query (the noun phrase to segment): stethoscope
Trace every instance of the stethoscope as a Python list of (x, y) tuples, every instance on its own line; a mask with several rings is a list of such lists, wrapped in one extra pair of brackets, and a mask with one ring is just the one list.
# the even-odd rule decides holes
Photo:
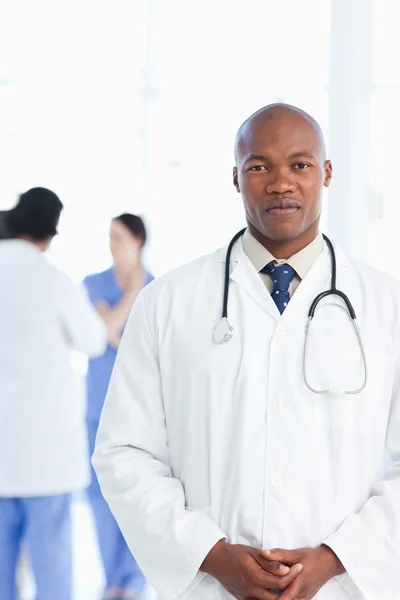
[[(357, 394), (363, 391), (367, 384), (368, 375), (366, 357), (364, 347), (362, 341), (360, 329), (357, 322), (355, 311), (347, 295), (337, 288), (337, 268), (335, 251), (332, 243), (326, 235), (322, 235), (329, 249), (331, 260), (331, 284), (330, 289), (321, 293), (313, 300), (308, 313), (308, 320), (306, 330), (303, 360), (303, 373), (306, 386), (311, 391), (317, 394)], [(344, 302), (350, 319), (353, 325), (362, 356), (364, 376), (363, 384), (358, 388), (354, 390), (330, 389), (319, 390), (315, 388), (310, 384), (307, 370), (310, 333), (312, 328), (314, 316), (319, 303), (328, 296), (337, 296)], [(223, 301), (222, 317), (216, 326), (213, 333), (213, 341), (217, 344), (225, 344), (234, 336), (234, 327), (229, 323), (228, 316), (229, 282), (230, 278), (230, 265), (232, 250), (235, 244), (247, 229), (242, 229), (233, 237), (228, 246), (225, 261)]]

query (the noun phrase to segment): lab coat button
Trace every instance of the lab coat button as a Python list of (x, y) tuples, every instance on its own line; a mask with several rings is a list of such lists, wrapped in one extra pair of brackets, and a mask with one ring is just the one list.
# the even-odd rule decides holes
[(282, 326), (278, 326), (276, 330), (276, 332), (279, 337), (283, 337), (287, 332), (287, 330)]
[(282, 485), (283, 481), (281, 477), (279, 476), (275, 476), (271, 478), (271, 485), (275, 487)]
[(284, 407), (284, 403), (282, 399), (276, 399), (273, 403), (273, 407), (274, 409), (279, 411), (283, 409)]

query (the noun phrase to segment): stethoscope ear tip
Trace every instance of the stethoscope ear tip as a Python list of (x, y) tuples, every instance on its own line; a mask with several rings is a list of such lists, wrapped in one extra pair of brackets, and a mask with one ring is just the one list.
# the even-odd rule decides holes
[(227, 318), (223, 317), (218, 323), (215, 327), (213, 333), (213, 342), (219, 345), (226, 343), (233, 337), (234, 329), (229, 323)]

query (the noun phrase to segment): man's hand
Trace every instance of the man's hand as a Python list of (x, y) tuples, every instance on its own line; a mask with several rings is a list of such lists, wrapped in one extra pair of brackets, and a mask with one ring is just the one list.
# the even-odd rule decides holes
[(98, 313), (102, 318), (107, 328), (107, 338), (110, 346), (117, 350), (119, 346), (121, 339), (121, 333), (115, 329), (110, 318), (111, 309), (107, 302), (101, 301), (96, 304), (96, 309)]
[(276, 600), (282, 590), (284, 590), (293, 583), (302, 569), (301, 565), (293, 564), (290, 568), (273, 559), (264, 557), (261, 550), (242, 545), (230, 545), (222, 541), (216, 544), (204, 561), (201, 570), (215, 578), (236, 600)]
[(328, 546), (323, 545), (317, 548), (307, 548), (296, 550), (285, 550), (277, 549), (270, 551), (263, 551), (262, 554), (266, 559), (279, 562), (289, 566), (301, 564), (303, 568), (300, 574), (294, 581), (290, 583), (278, 600), (311, 600), (323, 586), (332, 578), (345, 572), (345, 569), (336, 555)]
[(96, 303), (95, 307), (100, 316), (102, 317), (105, 322), (107, 318), (110, 310), (110, 307), (106, 301), (100, 301)]

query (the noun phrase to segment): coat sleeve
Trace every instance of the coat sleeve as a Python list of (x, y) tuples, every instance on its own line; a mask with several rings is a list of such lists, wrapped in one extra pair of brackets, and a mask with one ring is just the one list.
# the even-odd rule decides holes
[(80, 351), (91, 357), (101, 356), (107, 348), (107, 331), (104, 322), (90, 302), (86, 289), (82, 286), (75, 285), (66, 275), (59, 273), (59, 317), (67, 339), (72, 348)]
[(324, 542), (337, 554), (348, 574), (342, 577), (342, 583), (352, 598), (359, 600), (361, 593), (364, 600), (374, 600), (378, 598), (397, 599), (400, 593), (400, 356), (399, 351), (394, 380), (392, 399), (386, 438), (386, 448), (391, 460), (391, 464), (380, 481), (373, 488), (370, 498), (357, 514), (350, 515), (337, 531)]
[(184, 490), (181, 482), (172, 475), (169, 460), (162, 386), (154, 328), (146, 313), (146, 301), (142, 292), (137, 298), (123, 336), (100, 423), (93, 463), (103, 492), (130, 548), (147, 578), (161, 599), (172, 600), (178, 597), (184, 597), (203, 579), (199, 569), (209, 551), (224, 535), (213, 521), (201, 510), (189, 510), (186, 506)]

